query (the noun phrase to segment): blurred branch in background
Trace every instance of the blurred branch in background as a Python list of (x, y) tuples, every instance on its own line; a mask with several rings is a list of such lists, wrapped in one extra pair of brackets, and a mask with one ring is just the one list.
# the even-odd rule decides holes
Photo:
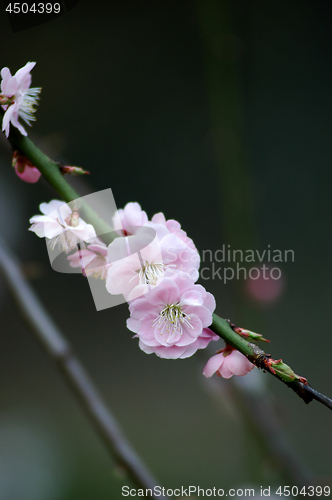
[[(105, 446), (118, 463), (126, 472), (132, 481), (140, 488), (148, 488), (153, 489), (158, 484), (131, 446), (112, 414), (106, 406), (96, 388), (93, 384), (84, 368), (73, 352), (70, 345), (48, 315), (31, 288), (21, 274), (19, 265), (14, 257), (10, 253), (2, 239), (0, 239), (0, 272), (7, 283), (15, 300), (32, 331), (47, 353), (57, 364), (67, 382), (80, 402), (82, 408), (90, 420)], [(159, 496), (158, 498), (168, 498)]]
[(279, 416), (276, 411), (276, 402), (267, 388), (260, 373), (255, 370), (244, 377), (234, 377), (230, 380), (212, 378), (206, 381), (206, 387), (219, 404), (222, 399), (229, 400), (239, 414), (244, 426), (248, 429), (252, 444), (257, 443), (265, 465), (267, 465), (283, 479), (285, 483), (294, 485), (298, 484), (305, 485), (315, 484), (313, 476), (293, 448), (285, 432)]

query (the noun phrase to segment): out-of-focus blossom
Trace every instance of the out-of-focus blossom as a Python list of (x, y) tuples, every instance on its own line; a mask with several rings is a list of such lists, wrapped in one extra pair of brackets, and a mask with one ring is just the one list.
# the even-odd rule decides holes
[(2, 129), (8, 138), (10, 128), (10, 124), (19, 129), (22, 134), (26, 136), (27, 134), (25, 130), (18, 120), (20, 116), (29, 126), (35, 119), (33, 114), (35, 111), (34, 106), (36, 105), (41, 88), (30, 88), (31, 82), (31, 77), (30, 73), (36, 63), (34, 62), (28, 62), (25, 66), (21, 68), (12, 77), (10, 70), (6, 67), (1, 70), (1, 102), (7, 103), (1, 107), (5, 110), (2, 125)]
[(273, 268), (270, 266), (265, 264), (261, 267), (265, 271), (259, 274), (256, 279), (249, 277), (248, 278), (245, 283), (245, 290), (252, 300), (263, 306), (268, 306), (278, 301), (283, 295), (285, 288), (285, 280), (280, 268)]
[(226, 347), (210, 358), (204, 368), (203, 374), (206, 378), (211, 377), (215, 372), (217, 375), (227, 379), (232, 377), (234, 375), (240, 376), (244, 376), (254, 368), (254, 365), (241, 353), (230, 345), (226, 345)]
[(36, 183), (39, 179), (41, 175), (40, 171), (24, 156), (15, 151), (13, 155), (12, 165), (15, 169), (15, 171), (19, 178), (24, 181), (30, 183)]
[(215, 298), (201, 286), (194, 284), (189, 276), (183, 273), (177, 273), (174, 278), (164, 278), (154, 289), (144, 296), (134, 300), (129, 304), (130, 317), (127, 321), (127, 327), (136, 334), (139, 339), (139, 347), (148, 354), (154, 353), (163, 358), (186, 358), (194, 354), (197, 349), (206, 347), (209, 341), (219, 339), (207, 328), (212, 322), (212, 314), (215, 308)]
[(85, 242), (89, 242), (97, 236), (92, 225), (84, 222), (79, 216), (78, 212), (73, 212), (67, 204), (59, 200), (53, 200), (48, 203), (42, 203), (39, 208), (43, 215), (38, 215), (34, 216), (29, 220), (32, 225), (29, 230), (35, 232), (40, 237), (44, 237), (48, 238), (51, 249), (54, 249), (59, 243), (63, 250), (67, 253), (76, 248), (78, 243), (84, 248)]

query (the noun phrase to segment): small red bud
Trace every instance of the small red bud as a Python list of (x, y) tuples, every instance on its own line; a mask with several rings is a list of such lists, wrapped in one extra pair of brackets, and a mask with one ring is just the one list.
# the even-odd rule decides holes
[(90, 172), (86, 171), (79, 167), (73, 166), (62, 166), (61, 164), (60, 169), (60, 170), (63, 175), (67, 174), (74, 175), (83, 175), (90, 174)]

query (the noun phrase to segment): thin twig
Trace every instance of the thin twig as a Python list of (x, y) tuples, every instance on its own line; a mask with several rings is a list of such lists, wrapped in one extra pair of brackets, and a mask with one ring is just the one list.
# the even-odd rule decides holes
[(314, 389), (309, 385), (307, 387), (306, 385), (306, 390), (310, 395), (311, 393), (312, 398), (316, 400), (331, 409), (332, 409), (332, 400), (326, 396), (320, 393)]
[(214, 314), (212, 324), (209, 328), (215, 333), (225, 340), (226, 342), (234, 347), (247, 357), (255, 366), (269, 373), (284, 383), (295, 392), (307, 404), (315, 399), (330, 409), (332, 409), (332, 400), (316, 391), (307, 383), (306, 379), (295, 374), (291, 368), (282, 362), (283, 366), (279, 368), (278, 362), (283, 360), (273, 360), (270, 354), (266, 353), (256, 345), (247, 341), (234, 331), (226, 320)]
[[(111, 412), (106, 406), (86, 371), (73, 352), (69, 344), (42, 306), (32, 289), (22, 276), (18, 263), (12, 255), (0, 237), (0, 271), (7, 283), (25, 319), (28, 323), (36, 337), (53, 360), (55, 360), (65, 379), (79, 400), (84, 411), (110, 453), (127, 472), (129, 477), (136, 483), (139, 488), (153, 490), (158, 484), (131, 446)], [(158, 496), (158, 499), (167, 497)]]

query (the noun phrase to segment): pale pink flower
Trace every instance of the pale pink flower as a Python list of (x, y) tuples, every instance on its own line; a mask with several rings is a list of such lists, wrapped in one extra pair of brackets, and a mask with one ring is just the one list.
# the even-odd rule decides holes
[(197, 349), (206, 347), (209, 342), (218, 338), (207, 328), (212, 322), (212, 314), (216, 306), (214, 297), (201, 286), (194, 284), (189, 276), (183, 273), (178, 273), (173, 279), (165, 278), (151, 291), (143, 297), (138, 298), (129, 303), (129, 308), (131, 316), (127, 321), (127, 327), (136, 334), (139, 339), (139, 347), (148, 354), (154, 353), (163, 358), (186, 358), (195, 353)]
[(254, 368), (254, 365), (241, 353), (230, 345), (226, 345), (226, 347), (210, 358), (205, 366), (203, 371), (203, 375), (208, 378), (212, 376), (215, 372), (217, 375), (227, 379), (232, 377), (234, 375), (240, 376), (244, 376)]
[(12, 164), (15, 169), (15, 171), (19, 178), (24, 181), (30, 183), (36, 183), (39, 179), (41, 175), (40, 171), (24, 156), (15, 151), (13, 157)]
[(97, 278), (106, 279), (108, 269), (110, 265), (107, 258), (107, 247), (102, 241), (97, 241), (96, 243), (89, 245), (85, 248), (78, 250), (71, 255), (68, 256), (68, 260), (70, 261), (70, 266), (74, 268), (81, 267), (84, 276)]
[(34, 107), (37, 103), (38, 98), (41, 88), (30, 88), (31, 82), (31, 77), (30, 72), (36, 64), (35, 62), (28, 62), (25, 66), (18, 70), (14, 76), (12, 76), (10, 70), (6, 67), (1, 70), (1, 75), (2, 79), (1, 86), (1, 97), (10, 99), (10, 104), (1, 106), (5, 111), (2, 124), (2, 129), (5, 133), (6, 137), (9, 135), (10, 123), (17, 128), (25, 137), (27, 134), (25, 130), (18, 120), (19, 117), (23, 119), (28, 125), (32, 125), (30, 122), (35, 120), (33, 114), (35, 110)]
[[(160, 282), (164, 277), (173, 276), (177, 273), (182, 272), (189, 274), (193, 282), (197, 281), (200, 260), (197, 251), (191, 249), (181, 240), (174, 235), (170, 234), (167, 229), (161, 225), (146, 222), (146, 228), (142, 228), (137, 234), (124, 238), (118, 238), (108, 246), (108, 254), (109, 260), (112, 264), (108, 272), (106, 286), (110, 294), (123, 294), (128, 301), (148, 292)], [(146, 245), (143, 240), (150, 228), (156, 231), (156, 238), (150, 243)], [(123, 239), (128, 243), (128, 250), (126, 250)], [(139, 252), (131, 250), (135, 245)]]
[(175, 220), (171, 219), (166, 221), (166, 219), (163, 213), (157, 213), (152, 217), (151, 221), (155, 223), (164, 225), (168, 229), (170, 233), (175, 235), (183, 241), (187, 245), (194, 250), (196, 250), (193, 240), (188, 237), (186, 232), (181, 229), (180, 223)]
[(67, 253), (76, 248), (79, 242), (82, 248), (85, 246), (84, 242), (89, 242), (97, 236), (92, 225), (84, 222), (79, 216), (78, 212), (73, 212), (67, 204), (59, 200), (53, 200), (48, 203), (42, 203), (39, 208), (44, 215), (38, 215), (34, 216), (29, 220), (32, 225), (29, 230), (35, 232), (40, 237), (44, 237), (48, 238), (50, 247), (53, 250), (58, 243), (62, 248)]
[(145, 226), (148, 221), (147, 213), (141, 209), (140, 205), (136, 202), (130, 202), (122, 209), (117, 210), (113, 218), (113, 225), (115, 230), (119, 232), (122, 236), (126, 236), (134, 234), (138, 231), (140, 227)]

